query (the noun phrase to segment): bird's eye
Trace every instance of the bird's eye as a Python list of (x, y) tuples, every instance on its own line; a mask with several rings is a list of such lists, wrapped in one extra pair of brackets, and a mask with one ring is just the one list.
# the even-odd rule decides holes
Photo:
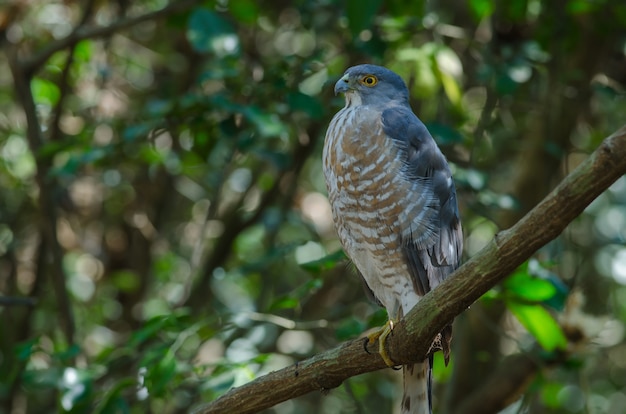
[(361, 79), (360, 83), (366, 86), (371, 87), (372, 87), (377, 84), (378, 80), (375, 75), (366, 75)]

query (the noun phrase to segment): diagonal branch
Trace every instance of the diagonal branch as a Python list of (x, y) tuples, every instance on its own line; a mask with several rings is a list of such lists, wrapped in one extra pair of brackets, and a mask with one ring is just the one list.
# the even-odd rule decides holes
[(106, 26), (89, 27), (85, 26), (73, 31), (68, 36), (52, 42), (36, 54), (22, 62), (22, 69), (28, 74), (32, 74), (36, 71), (55, 53), (86, 39), (105, 37), (121, 30), (129, 28), (141, 23), (167, 16), (172, 13), (186, 11), (202, 1), (199, 0), (182, 0), (178, 1), (174, 1), (164, 8), (133, 17), (124, 18)]
[[(386, 342), (390, 356), (400, 365), (423, 360), (434, 337), (451, 320), (469, 306), (526, 260), (538, 249), (556, 237), (598, 196), (622, 175), (626, 174), (626, 125), (604, 141), (596, 151), (559, 184), (547, 197), (510, 229), (498, 233), (493, 241), (417, 304), (396, 327)], [(384, 368), (385, 364), (379, 356), (364, 353), (362, 340), (353, 340), (301, 362), (261, 377), (243, 386), (233, 389), (213, 402), (197, 408), (195, 414), (222, 413), (253, 413), (287, 400), (315, 390), (323, 390), (336, 387), (349, 377)]]

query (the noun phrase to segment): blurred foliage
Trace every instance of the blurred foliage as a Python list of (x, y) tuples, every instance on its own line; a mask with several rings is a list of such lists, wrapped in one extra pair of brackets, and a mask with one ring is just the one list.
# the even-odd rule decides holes
[[(265, 373), (293, 363), (384, 323), (387, 314), (366, 298), (358, 276), (346, 262), (333, 230), (321, 169), (321, 144), (330, 118), (343, 102), (332, 94), (332, 84), (347, 66), (364, 62), (383, 64), (399, 72), (410, 86), (413, 108), (428, 126), (452, 164), (459, 192), (468, 257), (480, 250), (498, 230), (511, 226), (623, 121), (626, 110), (626, 3), (616, 0), (545, 0), (415, 2), (406, 0), (288, 1), (215, 0), (183, 2), (169, 13), (149, 15), (167, 5), (165, 1), (37, 1), (5, 3), (0, 10), (0, 256), (0, 297), (34, 299), (35, 306), (0, 303), (0, 413), (180, 413)], [(626, 179), (622, 178), (600, 197), (564, 233), (458, 319), (452, 364), (446, 368), (436, 355), (436, 412), (450, 412), (488, 377), (489, 367), (511, 354), (542, 350), (566, 356), (558, 366), (546, 366), (507, 412), (558, 413), (622, 413), (626, 402)], [(394, 412), (399, 404), (399, 373), (388, 370), (356, 377), (324, 397), (308, 395), (267, 410), (276, 413)], [(490, 345), (472, 341), (464, 328), (474, 316), (481, 322), (470, 331)], [(34, 105), (30, 110), (17, 78), (24, 78)], [(97, 34), (91, 27), (111, 28)]]

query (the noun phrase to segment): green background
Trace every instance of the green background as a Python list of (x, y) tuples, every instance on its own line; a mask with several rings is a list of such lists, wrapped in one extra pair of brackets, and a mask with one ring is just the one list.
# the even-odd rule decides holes
[[(358, 276), (341, 252), (332, 225), (321, 168), (321, 151), (326, 125), (344, 101), (332, 95), (332, 85), (348, 66), (365, 62), (382, 64), (397, 71), (409, 84), (413, 109), (425, 122), (451, 163), (457, 186), (465, 236), (465, 258), (475, 254), (499, 230), (509, 228), (626, 119), (626, 3), (617, 0), (405, 1), (396, 0), (204, 1), (126, 1), (56, 1), (5, 2), (0, 8), (0, 301), (0, 413), (182, 413), (256, 377), (328, 349), (384, 323), (387, 314), (366, 299)], [(492, 375), (500, 375), (495, 387), (516, 375), (502, 360), (524, 355), (541, 366), (510, 398), (508, 413), (622, 413), (626, 403), (626, 180), (622, 177), (557, 238), (456, 320), (452, 363), (445, 369), (438, 354), (435, 365), (435, 413), (451, 413), (464, 402), (483, 396), (481, 388)], [(399, 408), (400, 373), (384, 370), (352, 378), (325, 396), (315, 393), (275, 406), (270, 413), (390, 413)]]

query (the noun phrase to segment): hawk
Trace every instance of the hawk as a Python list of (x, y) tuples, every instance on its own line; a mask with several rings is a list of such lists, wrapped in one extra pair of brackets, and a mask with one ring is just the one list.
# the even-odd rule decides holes
[[(384, 341), (396, 321), (408, 313), (426, 293), (433, 289), (459, 266), (462, 249), (462, 232), (455, 188), (448, 163), (425, 126), (412, 111), (409, 102), (409, 91), (402, 78), (391, 70), (378, 66), (366, 64), (350, 67), (335, 85), (334, 92), (345, 94), (345, 106), (334, 116), (327, 130), (323, 153), (323, 167), (334, 223), (343, 248), (361, 274), (377, 301), (387, 309), (389, 321), (382, 330), (369, 338), (371, 342), (379, 338), (380, 354), (389, 366), (395, 365), (385, 351)], [(405, 414), (432, 413), (432, 355), (427, 361), (403, 367), (404, 392), (400, 410)], [(446, 363), (449, 357), (451, 325), (438, 336), (437, 345), (443, 350)]]

